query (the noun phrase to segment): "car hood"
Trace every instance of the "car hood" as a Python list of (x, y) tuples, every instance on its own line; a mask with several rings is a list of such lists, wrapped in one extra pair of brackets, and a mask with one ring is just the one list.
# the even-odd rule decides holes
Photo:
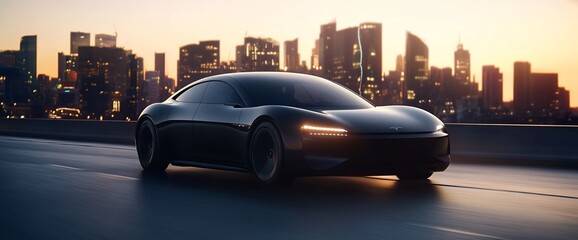
[(443, 124), (437, 117), (425, 111), (418, 108), (406, 106), (384, 106), (375, 108), (348, 110), (327, 110), (322, 112), (329, 116), (340, 124), (351, 133), (355, 133), (366, 134), (371, 133), (375, 134), (384, 133), (420, 133), (433, 132)]

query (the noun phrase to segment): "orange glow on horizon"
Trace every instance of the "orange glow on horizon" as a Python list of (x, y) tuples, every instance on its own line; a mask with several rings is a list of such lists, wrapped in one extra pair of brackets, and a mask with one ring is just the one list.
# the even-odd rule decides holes
[[(271, 38), (279, 42), (298, 38), (300, 58), (310, 64), (311, 51), (319, 32), (320, 25), (336, 20), (338, 30), (366, 22), (383, 23), (383, 72), (395, 69), (396, 56), (405, 52), (405, 32), (410, 31), (420, 37), (429, 47), (430, 66), (453, 67), (453, 53), (456, 49), (459, 38), (471, 55), (472, 68), (472, 78), (481, 83), (482, 65), (496, 65), (504, 75), (504, 101), (510, 101), (513, 97), (513, 65), (515, 61), (527, 61), (531, 63), (533, 72), (553, 72), (559, 74), (559, 86), (571, 91), (571, 106), (578, 107), (578, 49), (575, 44), (578, 36), (578, 1), (572, 0), (531, 1), (523, 0), (500, 1), (496, 0), (484, 0), (472, 1), (450, 0), (431, 1), (423, 0), (395, 1), (307, 1), (303, 0), (281, 1), (261, 1), (257, 0), (239, 1), (217, 0), (209, 3), (197, 1), (177, 0), (168, 2), (154, 1), (118, 1), (102, 0), (98, 6), (89, 1), (72, 2), (58, 0), (54, 1), (28, 0), (24, 1), (4, 1), (0, 10), (0, 50), (14, 50), (19, 48), (20, 38), (25, 35), (38, 35), (38, 74), (43, 73), (53, 77), (57, 75), (57, 52), (70, 52), (70, 31), (90, 32), (92, 46), (96, 34), (102, 33), (111, 34), (118, 33), (117, 46), (129, 49), (144, 59), (145, 70), (154, 69), (154, 52), (166, 52), (166, 74), (176, 79), (176, 67), (179, 47), (205, 40), (221, 40), (220, 61), (235, 60), (235, 46), (241, 44), (245, 36)], [(281, 56), (281, 70), (285, 66)], [(281, 45), (281, 55), (285, 51)]]

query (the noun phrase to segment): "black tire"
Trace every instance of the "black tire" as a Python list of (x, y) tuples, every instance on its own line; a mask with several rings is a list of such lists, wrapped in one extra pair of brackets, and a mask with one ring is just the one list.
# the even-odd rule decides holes
[(253, 133), (250, 144), (249, 155), (250, 166), (253, 174), (259, 182), (268, 185), (283, 185), (291, 183), (294, 177), (285, 171), (284, 170), (284, 146), (282, 140), (278, 131), (274, 125), (268, 122), (260, 123)]
[(144, 171), (161, 172), (165, 170), (168, 166), (168, 162), (162, 160), (159, 156), (159, 150), (158, 140), (156, 132), (154, 125), (151, 120), (146, 119), (140, 126), (137, 133), (136, 143), (137, 151), (140, 163)]
[(432, 176), (433, 172), (429, 171), (415, 171), (411, 172), (407, 172), (399, 173), (396, 175), (399, 180), (426, 180), (430, 177)]

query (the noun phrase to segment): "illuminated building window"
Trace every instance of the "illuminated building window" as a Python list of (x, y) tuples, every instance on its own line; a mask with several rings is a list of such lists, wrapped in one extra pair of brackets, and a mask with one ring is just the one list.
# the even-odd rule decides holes
[(415, 92), (412, 90), (408, 90), (407, 93), (407, 99), (410, 100), (415, 100)]
[(118, 100), (114, 100), (112, 103), (112, 111), (115, 112), (120, 112), (121, 106), (120, 101)]

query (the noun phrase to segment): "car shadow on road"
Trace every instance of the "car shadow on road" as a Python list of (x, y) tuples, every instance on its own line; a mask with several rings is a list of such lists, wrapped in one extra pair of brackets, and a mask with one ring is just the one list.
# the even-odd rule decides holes
[[(294, 235), (296, 231), (307, 236), (326, 231), (330, 236), (351, 239), (357, 230), (362, 232), (379, 230), (379, 232), (399, 231), (400, 226), (408, 232), (416, 222), (435, 222), (439, 220), (440, 188), (429, 181), (413, 181), (403, 182), (392, 179), (357, 177), (311, 177), (297, 178), (291, 185), (280, 187), (267, 187), (256, 182), (251, 174), (192, 168), (169, 168), (164, 174), (151, 174), (143, 172), (134, 197), (135, 205), (141, 209), (138, 213), (139, 225), (151, 226), (150, 219), (154, 219), (154, 227), (146, 231), (147, 237), (153, 236), (165, 229), (172, 229), (170, 234), (189, 234), (208, 233), (212, 236), (216, 234), (223, 234), (227, 236), (241, 232), (250, 236), (262, 234), (264, 225), (274, 233), (283, 232)], [(206, 222), (219, 222), (219, 228), (206, 228)]]
[(365, 177), (304, 177), (298, 178), (291, 184), (284, 186), (265, 186), (257, 182), (251, 174), (195, 168), (169, 168), (165, 173), (148, 173), (143, 171), (141, 175), (142, 189), (168, 188), (181, 191), (199, 191), (216, 193), (225, 195), (229, 194), (238, 197), (257, 197), (277, 201), (283, 201), (287, 199), (300, 199), (305, 198), (309, 199), (341, 201), (360, 199), (373, 200), (396, 200), (425, 199), (433, 200), (439, 197), (438, 187), (428, 180), (422, 181), (399, 181), (394, 179)]

